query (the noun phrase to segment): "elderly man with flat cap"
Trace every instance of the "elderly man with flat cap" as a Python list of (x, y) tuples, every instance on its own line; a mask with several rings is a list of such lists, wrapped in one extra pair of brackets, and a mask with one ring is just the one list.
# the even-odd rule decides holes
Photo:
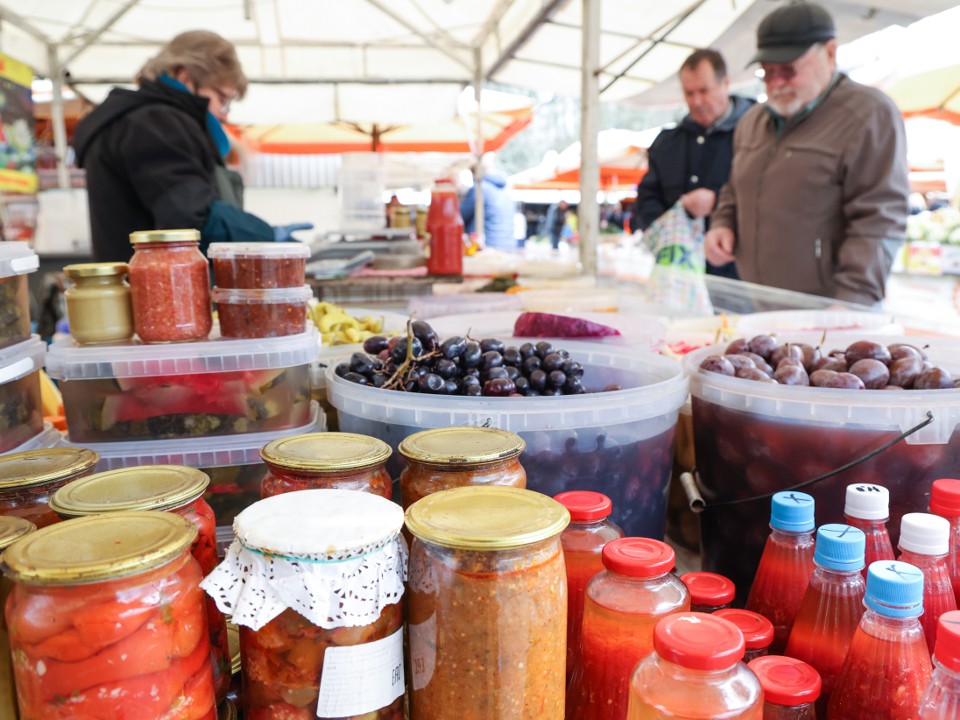
[(904, 238), (909, 188), (904, 127), (899, 111), (885, 94), (857, 83), (836, 70), (837, 41), (834, 20), (823, 7), (810, 3), (795, 2), (779, 7), (764, 18), (758, 28), (756, 61), (763, 70), (768, 101), (749, 110), (735, 129), (732, 173), (721, 194), (704, 242), (707, 260), (717, 265), (735, 259), (742, 280), (871, 306), (881, 302), (895, 251)]

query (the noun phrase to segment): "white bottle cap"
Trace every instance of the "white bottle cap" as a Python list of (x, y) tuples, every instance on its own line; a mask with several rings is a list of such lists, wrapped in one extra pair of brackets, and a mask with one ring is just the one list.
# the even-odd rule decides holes
[(873, 484), (859, 483), (846, 486), (846, 490), (844, 514), (854, 518), (866, 520), (883, 520), (889, 517), (889, 492), (885, 487)]
[(949, 549), (950, 522), (944, 518), (926, 513), (909, 513), (902, 516), (899, 544), (900, 550), (926, 555), (946, 555)]

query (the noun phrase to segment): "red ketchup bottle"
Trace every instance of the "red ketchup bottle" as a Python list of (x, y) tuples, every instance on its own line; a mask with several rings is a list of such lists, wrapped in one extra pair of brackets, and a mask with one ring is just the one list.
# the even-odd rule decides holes
[(623, 530), (609, 519), (612, 509), (612, 502), (605, 494), (591, 491), (568, 491), (554, 496), (555, 500), (565, 506), (570, 514), (570, 523), (560, 536), (567, 576), (568, 594), (567, 648), (567, 682), (572, 674), (578, 656), (586, 585), (595, 575), (604, 569), (601, 554), (602, 548), (610, 541), (623, 537)]
[(719, 610), (730, 607), (735, 595), (736, 589), (734, 583), (724, 575), (708, 572), (689, 572), (679, 577), (686, 586), (691, 596), (691, 611), (696, 612), (712, 613)]
[(768, 654), (769, 648), (774, 636), (774, 629), (772, 624), (766, 617), (744, 609), (735, 609), (731, 608), (717, 611), (715, 615), (731, 622), (739, 628), (744, 636), (745, 646), (744, 662), (748, 663), (754, 659)]
[(923, 573), (923, 614), (920, 619), (930, 653), (934, 651), (938, 619), (945, 612), (958, 609), (949, 574), (948, 560), (950, 525), (948, 521), (940, 516), (924, 513), (907, 513), (901, 518), (901, 532), (898, 546), (901, 552), (898, 559), (918, 567)]
[(789, 638), (785, 654), (808, 663), (818, 671), (822, 680), (822, 692), (818, 704), (818, 715), (823, 714), (864, 610), (863, 603), (865, 584), (861, 572), (864, 562), (865, 537), (862, 531), (847, 525), (829, 524), (818, 528), (814, 561), (816, 566)]
[(868, 569), (865, 598), (866, 610), (852, 641), (827, 709), (827, 720), (914, 720), (921, 697), (931, 675), (932, 667), (923, 632), (918, 618), (923, 611), (924, 575), (919, 569), (908, 563), (887, 560), (873, 563)]
[(672, 571), (675, 564), (675, 553), (671, 547), (660, 541), (644, 538), (628, 537), (610, 541), (601, 551), (605, 569), (588, 583), (586, 590), (579, 660), (568, 685), (565, 717), (569, 720), (623, 720), (626, 715), (631, 672), (640, 660), (653, 650), (654, 627), (661, 618), (669, 614), (689, 610), (690, 600), (686, 587)]
[(859, 483), (846, 486), (844, 515), (846, 523), (863, 531), (865, 535), (865, 571), (875, 561), (896, 559), (886, 525), (889, 518), (889, 491), (884, 487), (873, 484)]
[(933, 672), (919, 704), (918, 720), (955, 720), (960, 717), (960, 611), (953, 611), (942, 614), (938, 623), (937, 641), (933, 657)]
[(763, 720), (816, 720), (815, 702), (820, 695), (821, 687), (821, 678), (815, 669), (808, 664), (793, 658), (782, 656), (765, 656), (749, 661), (748, 667), (757, 676), (764, 693)]
[(427, 262), (428, 272), (432, 275), (461, 275), (463, 266), (463, 234), (464, 228), (455, 187), (451, 179), (441, 179), (435, 184), (432, 191), (426, 226), (430, 236), (430, 256)]
[(951, 580), (955, 596), (960, 608), (960, 479), (939, 479), (933, 481), (929, 509), (930, 513), (946, 518), (950, 523), (950, 540), (948, 558)]
[(801, 492), (788, 491), (775, 494), (772, 499), (770, 524), (771, 532), (766, 542), (746, 604), (747, 609), (767, 617), (774, 626), (774, 639), (770, 649), (770, 654), (782, 654), (814, 568), (814, 498)]

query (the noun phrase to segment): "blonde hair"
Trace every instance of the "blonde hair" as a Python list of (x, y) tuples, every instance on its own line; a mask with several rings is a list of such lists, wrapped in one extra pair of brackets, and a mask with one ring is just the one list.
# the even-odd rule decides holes
[(192, 81), (199, 87), (208, 87), (228, 85), (234, 88), (240, 97), (244, 97), (248, 84), (233, 44), (216, 33), (202, 30), (181, 33), (168, 42), (155, 57), (147, 61), (136, 76), (137, 83), (143, 80), (156, 81), (162, 73), (174, 78), (181, 70), (185, 70)]

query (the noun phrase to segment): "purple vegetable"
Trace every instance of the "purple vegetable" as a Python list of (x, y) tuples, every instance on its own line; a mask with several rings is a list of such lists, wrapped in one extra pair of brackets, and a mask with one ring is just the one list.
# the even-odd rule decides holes
[(524, 312), (517, 318), (514, 329), (514, 337), (543, 337), (566, 338), (621, 336), (618, 329), (579, 318), (536, 312)]

